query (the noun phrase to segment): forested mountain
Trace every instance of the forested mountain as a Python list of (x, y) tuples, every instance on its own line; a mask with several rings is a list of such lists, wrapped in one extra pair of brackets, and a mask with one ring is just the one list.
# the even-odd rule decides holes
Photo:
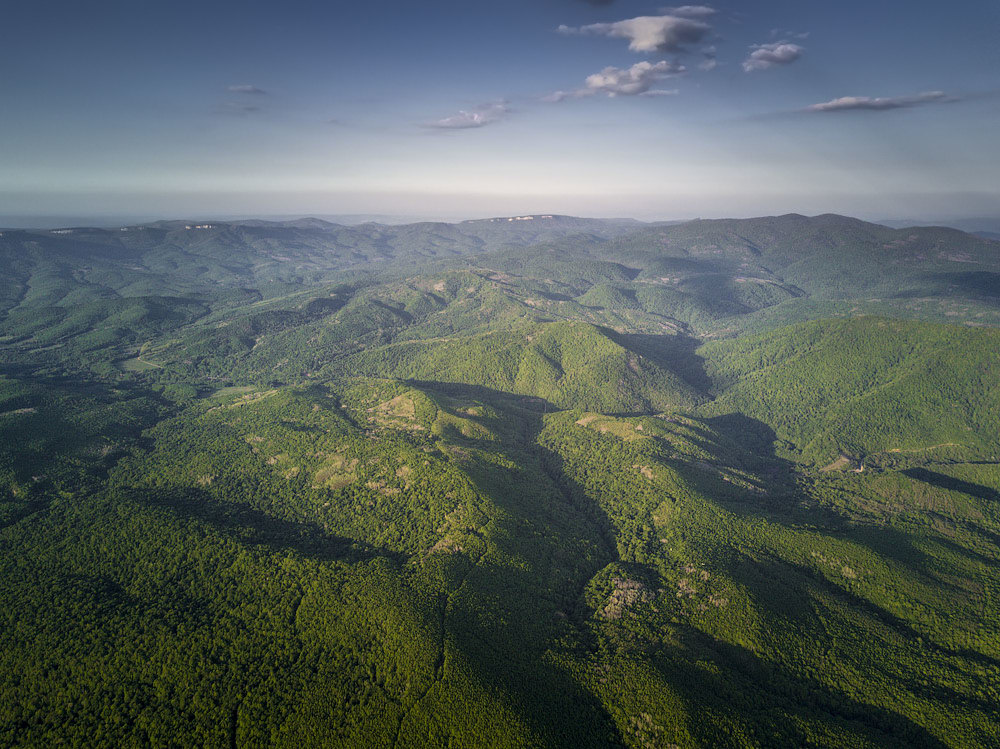
[(167, 222), (117, 229), (3, 230), (0, 239), (0, 744), (14, 746), (928, 746), (981, 747), (1000, 742), (1000, 242), (946, 228), (891, 228), (833, 215), (649, 224), (536, 215), (465, 222), (343, 226), (322, 221)]

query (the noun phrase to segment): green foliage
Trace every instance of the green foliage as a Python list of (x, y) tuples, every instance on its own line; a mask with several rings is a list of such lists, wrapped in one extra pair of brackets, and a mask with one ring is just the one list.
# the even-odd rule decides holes
[(397, 377), (414, 380), (433, 380), (483, 386), (495, 390), (544, 398), (559, 407), (579, 407), (608, 412), (627, 412), (658, 410), (693, 404), (699, 394), (679, 376), (620, 344), (607, 334), (591, 325), (575, 323), (553, 323), (522, 328), (509, 332), (425, 342), (402, 343), (367, 351), (344, 359), (339, 371), (377, 377)]
[(699, 350), (720, 393), (709, 410), (712, 414), (738, 411), (770, 424), (796, 458), (823, 466), (842, 454), (856, 460), (883, 461), (900, 456), (995, 460), (1000, 451), (1000, 391), (995, 374), (1000, 368), (1000, 338), (994, 329), (976, 329), (872, 318), (837, 321), (820, 321), (783, 329), (770, 334), (710, 344)]
[(976, 747), (1000, 744), (1000, 461), (1000, 341), (991, 325), (999, 321), (996, 243), (941, 229), (894, 230), (833, 215), (662, 225), (566, 218), (342, 228), (322, 221), (220, 223), (205, 228), (174, 221), (116, 231), (2, 232), (0, 251), (0, 496), (0, 744), (14, 746), (937, 746)]

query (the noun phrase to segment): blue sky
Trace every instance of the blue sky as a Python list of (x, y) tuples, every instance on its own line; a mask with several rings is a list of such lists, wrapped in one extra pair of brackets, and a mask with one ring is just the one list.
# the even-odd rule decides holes
[(1000, 4), (992, 2), (821, 2), (810, 0), (678, 6), (633, 1), (511, 0), (504, 2), (252, 2), (7, 0), (0, 37), (0, 213), (148, 216), (370, 212), (453, 217), (546, 211), (659, 218), (835, 211), (875, 218), (998, 214), (1000, 147), (995, 133), (1000, 112)]

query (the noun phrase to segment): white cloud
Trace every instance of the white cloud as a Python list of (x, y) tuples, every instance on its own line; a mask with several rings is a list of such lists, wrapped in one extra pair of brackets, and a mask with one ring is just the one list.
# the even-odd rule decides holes
[(702, 48), (701, 51), (705, 59), (698, 65), (699, 70), (706, 71), (713, 71), (719, 64), (716, 58), (717, 48), (713, 45)]
[(802, 46), (785, 41), (767, 44), (755, 45), (747, 59), (742, 64), (744, 71), (749, 73), (789, 64), (799, 59), (805, 50)]
[(885, 97), (863, 97), (851, 96), (839, 98), (809, 106), (805, 110), (815, 112), (823, 112), (853, 110), (861, 110), (880, 111), (907, 108), (928, 104), (953, 102), (959, 100), (941, 91), (931, 91), (909, 96)]
[(228, 86), (227, 90), (232, 93), (259, 95), (263, 95), (267, 92), (256, 86), (249, 84), (239, 84)]
[(565, 34), (590, 34), (627, 39), (630, 51), (646, 53), (682, 51), (687, 45), (699, 43), (711, 32), (711, 26), (701, 20), (675, 15), (665, 14), (657, 16), (642, 16), (611, 23), (599, 23), (579, 27), (559, 26), (558, 31)]
[(714, 15), (718, 12), (713, 7), (702, 5), (685, 5), (683, 6), (663, 8), (661, 12), (668, 15), (679, 16), (689, 18), (706, 18)]
[(664, 61), (653, 64), (646, 62), (640, 62), (626, 69), (607, 66), (601, 72), (588, 76), (585, 81), (586, 88), (597, 93), (603, 93), (613, 97), (619, 95), (634, 95), (648, 93), (655, 83), (665, 77), (683, 73), (685, 68)]
[(663, 61), (652, 63), (644, 61), (627, 68), (608, 67), (585, 78), (584, 87), (573, 91), (558, 91), (545, 97), (544, 101), (557, 102), (572, 98), (583, 98), (598, 95), (603, 95), (613, 98), (620, 96), (661, 96), (677, 94), (676, 90), (655, 89), (654, 86), (663, 79), (680, 75), (687, 71), (683, 66)]
[(456, 114), (428, 123), (426, 127), (442, 129), (466, 129), (483, 127), (498, 121), (509, 113), (509, 108), (504, 101), (482, 105), (471, 110), (461, 110)]

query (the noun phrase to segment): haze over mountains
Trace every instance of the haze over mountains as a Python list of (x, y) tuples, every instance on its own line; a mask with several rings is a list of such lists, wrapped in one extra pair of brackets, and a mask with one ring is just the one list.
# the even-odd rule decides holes
[[(993, 320), (997, 283), (996, 243), (944, 227), (893, 229), (844, 217), (789, 215), (759, 219), (695, 221), (672, 225), (564, 217), (484, 219), (453, 224), (437, 223), (341, 226), (313, 218), (286, 222), (164, 222), (106, 230), (81, 228), (43, 231), (6, 230), (0, 237), (0, 250), (9, 269), (2, 293), (7, 321), (70, 314), (74, 303), (117, 304), (150, 296), (172, 297), (161, 304), (212, 305), (220, 292), (240, 290), (264, 302), (299, 284), (322, 284), (349, 279), (364, 287), (379, 286), (375, 281), (441, 271), (477, 273), (511, 304), (536, 315), (577, 316), (595, 321), (627, 320), (630, 324), (716, 333), (727, 325), (752, 325), (777, 315), (782, 319), (816, 317), (816, 308), (882, 310), (972, 322)], [(456, 301), (442, 296), (437, 305)], [(528, 301), (533, 290), (541, 297)]]

